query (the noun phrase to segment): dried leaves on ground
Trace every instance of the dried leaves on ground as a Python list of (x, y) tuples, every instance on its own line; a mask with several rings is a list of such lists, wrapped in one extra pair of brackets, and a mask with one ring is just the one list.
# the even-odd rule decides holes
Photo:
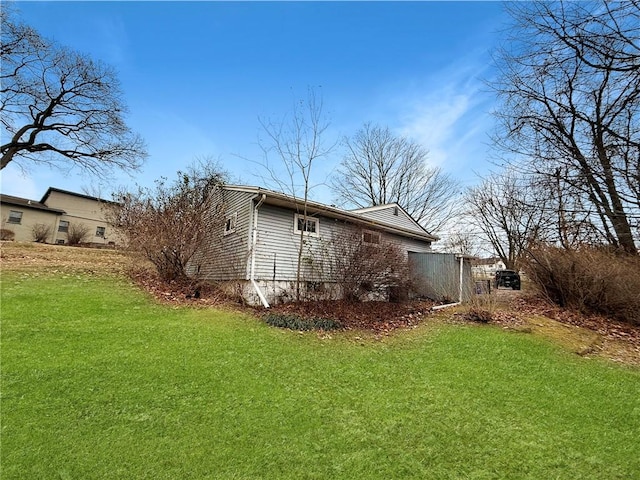
[[(575, 340), (572, 349), (582, 355), (599, 355), (624, 363), (640, 365), (640, 327), (627, 324), (602, 316), (582, 314), (555, 306), (541, 298), (516, 292), (497, 291), (492, 298), (495, 302), (474, 312), (474, 305), (466, 309), (443, 310), (438, 313), (438, 321), (453, 323), (483, 322), (522, 332), (537, 332), (545, 336)], [(133, 267), (131, 258), (119, 251), (90, 249), (64, 246), (3, 242), (0, 254), (2, 269), (23, 272), (49, 272), (127, 275), (144, 290), (163, 303), (204, 307), (241, 307), (214, 286), (206, 283), (188, 281), (167, 283), (162, 281), (152, 268), (142, 262)], [(365, 330), (384, 335), (399, 329), (413, 328), (432, 317), (433, 303), (426, 301), (403, 303), (370, 302), (352, 303), (341, 301), (312, 301), (271, 306), (268, 312), (289, 315), (297, 315), (303, 318), (324, 318), (336, 320), (347, 330)], [(264, 314), (264, 309), (245, 307), (256, 315)]]
[(377, 333), (387, 333), (399, 328), (412, 328), (416, 326), (430, 313), (433, 303), (426, 301), (405, 303), (371, 302), (359, 302), (327, 301), (315, 301), (299, 302), (277, 305), (270, 308), (270, 312), (299, 316), (303, 318), (326, 318), (338, 321), (344, 329), (351, 330), (358, 329), (367, 330)]

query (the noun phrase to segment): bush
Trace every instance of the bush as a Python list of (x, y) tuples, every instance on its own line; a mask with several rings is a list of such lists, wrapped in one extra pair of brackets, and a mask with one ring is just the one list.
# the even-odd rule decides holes
[(163, 179), (156, 181), (155, 189), (139, 187), (135, 192), (122, 191), (115, 195), (117, 202), (107, 210), (107, 219), (125, 239), (129, 250), (144, 255), (156, 268), (162, 279), (167, 281), (188, 279), (187, 266), (202, 248), (206, 246), (213, 251), (219, 247), (222, 241), (221, 234), (227, 220), (219, 189), (228, 175), (215, 163), (199, 163), (191, 166), (187, 172), (178, 172), (177, 179), (173, 182)]
[(40, 243), (46, 243), (48, 237), (51, 231), (51, 226), (42, 223), (38, 223), (33, 226), (32, 231), (34, 241)]
[(1, 229), (0, 230), (0, 240), (5, 241), (13, 241), (15, 238), (15, 232), (12, 230), (4, 228), (3, 228)]
[(408, 299), (408, 293), (411, 286), (411, 274), (405, 254), (397, 244), (386, 241), (379, 236), (375, 236), (377, 243), (365, 243), (365, 234), (370, 233), (357, 228), (342, 234), (336, 234), (332, 240), (334, 252), (330, 257), (332, 275), (341, 289), (345, 300), (352, 302), (381, 298), (386, 298), (392, 302), (399, 303)]
[(67, 240), (69, 245), (78, 245), (85, 241), (90, 231), (89, 227), (82, 223), (77, 223), (71, 222), (68, 227), (67, 236)]
[(582, 312), (602, 314), (632, 324), (640, 325), (640, 257), (593, 247), (584, 247), (574, 250), (567, 250), (550, 246), (542, 246), (530, 250), (526, 256), (524, 268), (532, 283), (545, 297), (561, 306), (578, 310)]
[(342, 328), (342, 325), (336, 320), (325, 318), (305, 318), (297, 315), (277, 314), (267, 314), (265, 317), (265, 322), (269, 325), (276, 327), (302, 331), (317, 330), (333, 330)]

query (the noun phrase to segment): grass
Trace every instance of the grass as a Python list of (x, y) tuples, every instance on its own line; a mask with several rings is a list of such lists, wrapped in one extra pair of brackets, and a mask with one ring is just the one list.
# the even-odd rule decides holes
[(640, 479), (640, 370), (573, 355), (533, 335), (506, 333), (494, 327), (427, 326), (380, 341), (343, 334), (324, 336), (275, 329), (244, 315), (228, 311), (159, 306), (122, 279), (89, 273), (11, 271), (2, 273), (1, 479), (356, 479), (424, 478), (435, 479), (556, 478), (587, 479)]

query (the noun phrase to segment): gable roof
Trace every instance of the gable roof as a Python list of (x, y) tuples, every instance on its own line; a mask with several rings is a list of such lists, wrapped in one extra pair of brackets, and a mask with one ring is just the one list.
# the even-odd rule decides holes
[(47, 211), (52, 213), (61, 215), (67, 213), (63, 210), (57, 209), (49, 207), (41, 202), (20, 197), (2, 194), (0, 197), (1, 202), (9, 205), (13, 205), (18, 207), (27, 208), (38, 210)]
[[(410, 220), (410, 224), (399, 222), (390, 222), (388, 218), (380, 219), (366, 214), (369, 212), (350, 211), (313, 201), (307, 200), (307, 210), (311, 215), (316, 214), (345, 221), (367, 227), (403, 236), (430, 242), (437, 241), (438, 237), (428, 232), (414, 220), (398, 205), (406, 219)], [(226, 190), (252, 193), (256, 195), (264, 195), (263, 203), (295, 210), (301, 209), (304, 203), (303, 199), (261, 187), (237, 185), (226, 185), (221, 188)], [(395, 204), (380, 207), (392, 208)]]
[(400, 225), (412, 230), (430, 233), (421, 225), (405, 210), (397, 203), (391, 203), (351, 210), (350, 211), (374, 220)]
[(116, 202), (98, 197), (82, 194), (61, 189), (53, 187), (49, 187), (40, 201), (40, 203), (45, 204), (51, 193), (55, 192), (86, 199), (96, 201), (96, 202), (114, 204)]

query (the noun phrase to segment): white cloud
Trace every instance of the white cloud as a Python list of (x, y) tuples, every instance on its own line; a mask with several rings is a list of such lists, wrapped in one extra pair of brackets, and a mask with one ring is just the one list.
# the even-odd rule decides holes
[(400, 125), (398, 129), (401, 134), (421, 143), (429, 150), (429, 161), (434, 164), (459, 177), (472, 176), (474, 170), (483, 170), (486, 162), (487, 134), (492, 125), (489, 111), (491, 107), (492, 95), (486, 91), (481, 79), (486, 67), (472, 61), (465, 64), (461, 61), (440, 72), (427, 78), (419, 87), (415, 88), (401, 100), (404, 105), (400, 109)]
[(41, 198), (45, 191), (38, 187), (35, 181), (18, 167), (10, 164), (2, 170), (0, 181), (1, 188), (0, 191), (4, 194), (37, 200)]
[(428, 148), (430, 152), (430, 161), (438, 165), (443, 165), (449, 160), (448, 154), (459, 133), (458, 125), (469, 110), (471, 105), (471, 98), (465, 93), (440, 91), (416, 100), (414, 110), (404, 120), (401, 130), (402, 134), (419, 142)]

